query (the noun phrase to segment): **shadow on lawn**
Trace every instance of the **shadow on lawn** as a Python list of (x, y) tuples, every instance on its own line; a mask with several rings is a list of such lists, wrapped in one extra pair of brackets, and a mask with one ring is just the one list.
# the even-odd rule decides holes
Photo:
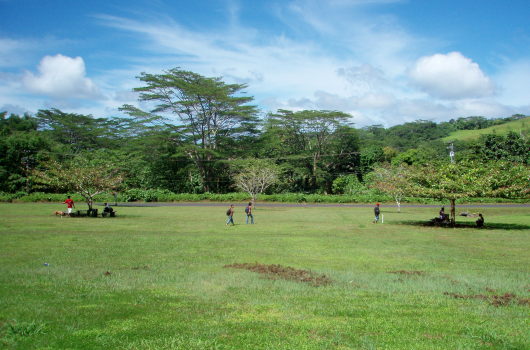
[(450, 225), (446, 225), (434, 224), (429, 221), (425, 221), (408, 220), (404, 221), (399, 221), (398, 224), (417, 226), (429, 227), (450, 228), (463, 228), (485, 230), (530, 230), (530, 225), (519, 224), (499, 223), (486, 223), (483, 228), (478, 228), (474, 222), (456, 222), (454, 226)]

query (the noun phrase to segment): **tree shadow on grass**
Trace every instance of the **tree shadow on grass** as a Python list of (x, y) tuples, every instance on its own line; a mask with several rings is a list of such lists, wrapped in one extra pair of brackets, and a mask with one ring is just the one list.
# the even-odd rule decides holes
[(404, 221), (399, 221), (398, 224), (407, 225), (427, 227), (450, 228), (462, 228), (484, 230), (530, 230), (530, 225), (519, 224), (499, 223), (485, 223), (484, 227), (478, 228), (474, 222), (456, 222), (454, 226), (449, 224), (436, 224), (429, 221), (409, 220)]

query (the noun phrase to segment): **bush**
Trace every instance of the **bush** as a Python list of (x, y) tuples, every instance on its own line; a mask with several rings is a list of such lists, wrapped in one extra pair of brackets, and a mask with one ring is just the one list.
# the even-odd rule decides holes
[[(139, 189), (130, 189), (118, 194), (118, 201), (132, 202), (136, 201), (155, 202), (170, 202), (174, 201), (191, 202), (206, 201), (229, 202), (245, 202), (250, 200), (250, 196), (246, 193), (235, 192), (223, 194), (207, 193), (197, 194), (181, 193), (177, 194), (168, 190), (160, 189), (143, 190)], [(393, 197), (369, 190), (347, 195), (336, 195), (293, 193), (269, 194), (263, 194), (258, 197), (259, 201), (289, 203), (361, 203), (394, 202)], [(0, 202), (57, 202), (62, 203), (68, 195), (77, 203), (81, 204), (85, 202), (84, 198), (77, 194), (56, 194), (37, 192), (28, 194), (24, 192), (11, 193), (0, 192)], [(466, 198), (456, 201), (460, 203), (529, 203), (528, 199), (481, 198)], [(439, 199), (404, 197), (401, 203), (438, 204), (445, 201)], [(114, 197), (112, 193), (103, 193), (93, 199), (97, 202), (114, 202)]]

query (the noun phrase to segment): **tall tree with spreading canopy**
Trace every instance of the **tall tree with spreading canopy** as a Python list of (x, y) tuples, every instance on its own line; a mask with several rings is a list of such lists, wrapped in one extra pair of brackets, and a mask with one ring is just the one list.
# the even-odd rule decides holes
[(245, 84), (227, 84), (219, 78), (209, 78), (190, 71), (174, 68), (159, 74), (141, 73), (138, 79), (146, 85), (133, 90), (140, 93), (139, 100), (143, 102), (152, 102), (153, 107), (150, 111), (146, 112), (132, 105), (124, 105), (121, 109), (132, 116), (143, 119), (147, 118), (153, 122), (170, 122), (172, 117), (176, 116), (181, 124), (181, 132), (187, 139), (187, 143), (181, 150), (194, 162), (202, 178), (205, 191), (209, 191), (213, 182), (213, 178), (216, 174), (215, 159), (224, 153), (222, 147), (226, 140), (252, 133), (257, 122), (257, 108), (249, 104), (254, 98), (242, 95)]
[[(295, 155), (304, 160), (305, 165), (309, 171), (310, 176), (309, 181), (309, 187), (314, 190), (317, 186), (317, 182), (322, 175), (321, 168), (323, 158), (328, 156), (333, 152), (332, 148), (336, 145), (335, 140), (339, 139), (346, 126), (349, 124), (350, 115), (339, 111), (315, 110), (306, 110), (295, 112), (287, 110), (278, 110), (277, 113), (273, 113), (269, 114), (267, 122), (267, 133), (277, 139), (276, 145), (280, 147), (282, 155)], [(329, 182), (331, 187), (332, 180)]]
[(410, 167), (407, 177), (410, 185), (407, 189), (410, 195), (421, 197), (436, 198), (442, 200), (449, 200), (451, 205), (451, 221), (454, 226), (456, 215), (456, 200), (466, 198), (486, 196), (512, 198), (528, 198), (530, 194), (530, 167), (522, 164), (505, 162), (496, 162), (482, 163), (471, 161), (464, 161), (456, 163), (441, 163), (424, 166)]

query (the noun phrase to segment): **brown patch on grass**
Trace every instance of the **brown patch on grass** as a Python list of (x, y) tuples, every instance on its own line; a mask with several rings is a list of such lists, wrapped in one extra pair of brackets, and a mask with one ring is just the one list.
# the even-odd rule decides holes
[(518, 303), (519, 305), (523, 305), (530, 306), (530, 298), (519, 298)]
[(410, 271), (406, 270), (397, 270), (395, 271), (389, 271), (388, 273), (404, 275), (425, 275), (425, 272), (421, 271), (417, 271), (413, 270)]
[(332, 280), (327, 276), (323, 274), (321, 275), (315, 273), (311, 271), (292, 268), (274, 264), (270, 265), (266, 265), (257, 263), (249, 264), (251, 263), (235, 263), (230, 265), (225, 265), (224, 268), (230, 268), (243, 269), (265, 275), (268, 279), (281, 279), (307, 283), (315, 287), (327, 285), (332, 283)]
[(518, 298), (515, 294), (511, 293), (506, 293), (502, 295), (485, 295), (481, 294), (471, 295), (465, 295), (454, 293), (445, 292), (442, 294), (450, 296), (456, 299), (480, 299), (486, 301), (491, 305), (498, 307), (503, 306), (507, 306), (511, 304), (516, 302), (520, 305), (530, 305), (529, 298)]

